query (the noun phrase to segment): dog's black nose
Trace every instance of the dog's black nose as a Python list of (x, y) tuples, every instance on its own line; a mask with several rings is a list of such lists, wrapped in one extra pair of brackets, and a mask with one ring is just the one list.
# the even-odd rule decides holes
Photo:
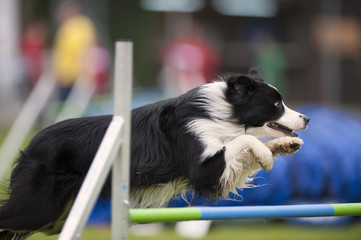
[(310, 118), (304, 115), (300, 115), (300, 117), (304, 119), (305, 123), (308, 124), (310, 120)]

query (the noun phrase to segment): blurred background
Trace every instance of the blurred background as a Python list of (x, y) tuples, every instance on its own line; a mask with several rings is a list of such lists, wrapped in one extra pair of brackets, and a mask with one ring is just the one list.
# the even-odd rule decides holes
[[(32, 135), (45, 126), (67, 118), (112, 113), (112, 93), (114, 46), (115, 40), (128, 39), (134, 42), (134, 54), (133, 107), (178, 95), (192, 88), (211, 81), (218, 76), (226, 72), (247, 73), (251, 67), (257, 67), (262, 73), (265, 80), (279, 89), (288, 105), (311, 117), (310, 128), (299, 135), (306, 143), (294, 157), (279, 159), (270, 173), (260, 172), (255, 181), (260, 187), (253, 189), (239, 190), (241, 196), (229, 196), (233, 200), (215, 202), (193, 201), (193, 205), (244, 205), (337, 202), (361, 202), (361, 32), (361, 3), (356, 0), (184, 0), (78, 0), (0, 0), (0, 179), (8, 176), (10, 163), (15, 159), (19, 149), (25, 146)], [(361, 239), (357, 218), (337, 218), (297, 219), (286, 223), (319, 226), (346, 226), (329, 235), (312, 235), (317, 239), (347, 236), (351, 239)], [(109, 203), (100, 200), (90, 219), (90, 224), (108, 226), (110, 217)], [(174, 199), (170, 206), (186, 206), (186, 202)], [(283, 232), (293, 229), (276, 226), (276, 230)], [(274, 239), (283, 239), (281, 235), (276, 234)], [(223, 225), (239, 226), (233, 222)], [(258, 223), (265, 229), (264, 222)], [(304, 236), (296, 231), (294, 235)], [(268, 240), (272, 234), (267, 232)]]
[[(78, 11), (87, 17), (91, 28), (90, 33), (77, 33), (91, 36), (81, 41), (89, 41), (88, 45), (98, 47), (108, 55), (107, 60), (98, 60), (97, 66), (104, 63), (103, 69), (97, 70), (112, 75), (111, 62), (114, 52), (114, 42), (119, 39), (130, 39), (135, 43), (134, 58), (134, 86), (136, 90), (152, 87), (160, 87), (162, 82), (161, 75), (167, 58), (169, 65), (182, 65), (183, 58), (190, 58), (194, 63), (193, 69), (199, 68), (204, 74), (208, 82), (217, 74), (223, 72), (247, 72), (252, 65), (261, 69), (265, 79), (278, 86), (284, 93), (288, 101), (299, 104), (319, 102), (358, 109), (361, 98), (360, 66), (361, 56), (360, 3), (355, 0), (342, 1), (338, 0), (303, 1), (283, 0), (170, 0), (104, 1), (90, 0), (79, 0), (81, 7)], [(61, 0), (42, 1), (38, 0), (1, 0), (0, 54), (0, 94), (2, 106), (12, 105), (6, 112), (2, 112), (0, 124), (7, 125), (13, 118), (27, 93), (25, 86), (29, 88), (34, 84), (45, 66), (44, 55), (52, 54), (61, 48), (57, 42), (61, 37), (59, 31), (66, 18), (59, 8)], [(103, 78), (102, 91), (109, 93), (109, 75)], [(188, 65), (172, 67), (191, 71)], [(189, 48), (183, 49), (176, 44), (185, 43)], [(208, 62), (202, 62), (202, 57), (206, 58)], [(192, 47), (198, 51), (192, 51)]]

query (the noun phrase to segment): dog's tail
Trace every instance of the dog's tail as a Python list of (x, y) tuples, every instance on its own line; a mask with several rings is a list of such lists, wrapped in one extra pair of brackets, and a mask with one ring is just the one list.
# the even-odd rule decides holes
[(24, 239), (32, 232), (38, 230), (55, 222), (59, 217), (63, 211), (63, 202), (66, 195), (64, 191), (55, 189), (55, 174), (46, 172), (46, 166), (40, 161), (35, 161), (24, 153), (21, 153), (17, 164), (12, 173), (9, 189), (6, 199), (0, 201), (0, 240), (5, 239)]
[(11, 240), (15, 237), (15, 233), (10, 231), (5, 230), (3, 231), (0, 230), (1, 231), (0, 234), (0, 240)]
[(22, 240), (26, 238), (30, 235), (31, 235), (31, 232), (24, 232), (18, 233), (10, 231), (7, 230), (3, 231), (0, 230), (0, 240)]
[[(21, 223), (21, 218), (16, 205), (10, 203), (9, 199), (3, 199), (1, 200), (0, 201), (0, 240), (23, 240), (25, 239), (32, 234), (32, 232), (28, 230), (22, 230), (18, 231), (16, 228), (17, 222)], [(14, 216), (11, 214), (14, 213)], [(13, 212), (11, 211), (14, 210)]]

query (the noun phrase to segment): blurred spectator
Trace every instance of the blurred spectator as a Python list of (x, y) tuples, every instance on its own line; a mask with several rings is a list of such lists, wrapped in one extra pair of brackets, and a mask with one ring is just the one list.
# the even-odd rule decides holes
[(203, 30), (199, 24), (191, 20), (187, 25), (181, 24), (173, 30), (177, 33), (174, 39), (161, 50), (160, 57), (161, 64), (160, 79), (159, 78), (161, 84), (165, 90), (166, 94), (170, 96), (176, 96), (196, 87), (206, 83), (212, 81), (219, 66), (219, 58), (216, 52), (204, 39), (203, 34)]
[(92, 47), (87, 50), (85, 54), (85, 68), (88, 69), (88, 73), (93, 80), (95, 85), (95, 94), (102, 94), (106, 93), (108, 85), (110, 58), (108, 50), (99, 43)]
[(24, 63), (24, 73), (26, 80), (25, 84), (26, 86), (26, 95), (28, 94), (39, 78), (44, 68), (47, 48), (48, 27), (45, 21), (38, 20), (27, 25), (21, 39), (21, 52)]
[(253, 65), (260, 70), (262, 74), (265, 81), (272, 85), (276, 87), (283, 96), (286, 96), (287, 89), (287, 85), (285, 77), (285, 71), (286, 65), (284, 53), (280, 46), (275, 40), (273, 36), (265, 31), (263, 31), (256, 34), (253, 40), (254, 48), (255, 52), (255, 56)]
[(60, 89), (60, 100), (65, 100), (69, 93), (74, 83), (80, 75), (90, 80), (90, 69), (86, 69), (85, 58), (86, 52), (96, 44), (96, 35), (95, 28), (91, 20), (86, 16), (82, 14), (81, 6), (77, 3), (73, 1), (65, 1), (61, 2), (57, 11), (57, 19), (59, 26), (55, 39), (54, 50), (54, 67)]

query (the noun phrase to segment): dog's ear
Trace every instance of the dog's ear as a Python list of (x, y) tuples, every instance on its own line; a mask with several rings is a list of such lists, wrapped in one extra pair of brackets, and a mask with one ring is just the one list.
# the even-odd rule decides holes
[(261, 74), (259, 70), (255, 68), (251, 68), (248, 75), (253, 79), (257, 81), (259, 81), (264, 82), (264, 81)]
[(234, 104), (241, 104), (248, 99), (248, 97), (252, 96), (254, 92), (256, 85), (255, 81), (247, 76), (245, 75), (236, 75), (238, 76), (233, 76), (228, 79), (228, 87), (226, 92), (226, 96), (229, 101)]

